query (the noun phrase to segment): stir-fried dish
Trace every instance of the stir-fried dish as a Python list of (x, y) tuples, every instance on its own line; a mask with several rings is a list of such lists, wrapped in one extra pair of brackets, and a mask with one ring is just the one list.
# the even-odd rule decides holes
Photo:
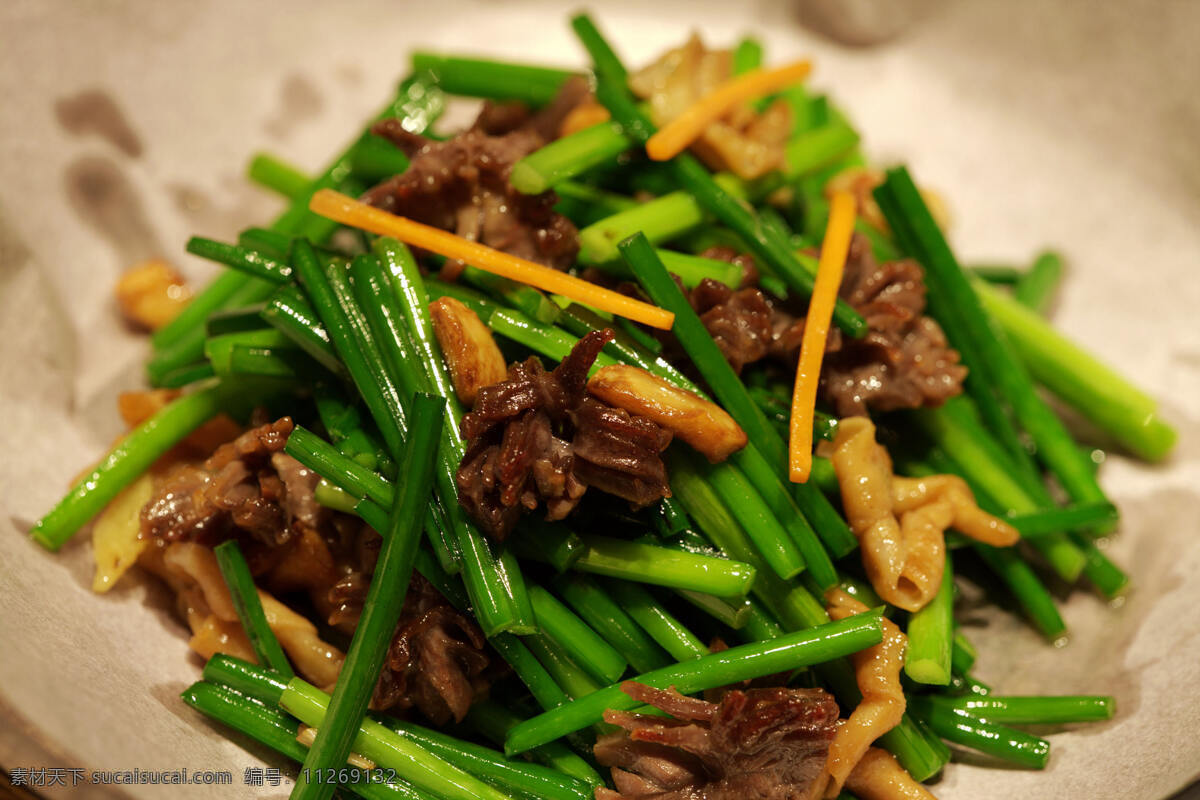
[[(170, 586), (205, 670), (182, 702), (300, 763), (292, 797), (329, 797), (339, 787), (364, 797), (597, 799), (924, 798), (956, 748), (1031, 770), (1047, 766), (1051, 741), (1022, 728), (1110, 719), (1110, 696), (1010, 697), (971, 676), (975, 653), (954, 615), (956, 577), (981, 573), (1052, 643), (1068, 633), (1044, 578), (1116, 599), (1129, 581), (1099, 546), (1119, 517), (1097, 481), (1095, 450), (1073, 440), (1044, 395), (1052, 392), (1128, 453), (1156, 461), (1175, 443), (1154, 402), (1051, 328), (1043, 315), (1062, 268), (1048, 253), (1027, 270), (961, 267), (945, 240), (945, 204), (903, 169), (872, 166), (846, 113), (807, 85), (808, 61), (767, 68), (755, 39), (714, 50), (697, 37), (629, 72), (589, 18), (571, 21), (592, 62), (586, 72), (418, 53), (393, 102), (316, 178), (267, 154), (255, 157), (250, 176), (290, 202), (272, 226), (246, 228), (234, 244), (194, 237), (187, 250), (229, 268), (197, 293), (162, 260), (132, 268), (116, 289), (123, 314), (153, 332), (148, 388), (120, 396), (128, 433), (31, 532), (51, 550), (91, 522), (98, 593), (138, 566)], [(473, 124), (459, 131), (434, 127), (451, 97), (483, 98)]]

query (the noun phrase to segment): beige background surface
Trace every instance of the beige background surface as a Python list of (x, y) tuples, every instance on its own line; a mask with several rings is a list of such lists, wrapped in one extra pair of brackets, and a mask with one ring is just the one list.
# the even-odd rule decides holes
[[(190, 233), (229, 237), (240, 227), (269, 219), (278, 204), (241, 180), (248, 153), (266, 147), (315, 170), (388, 95), (413, 44), (572, 64), (581, 58), (564, 22), (569, 4), (432, 3), (38, 2), (11, 0), (0, 5), (0, 410), (0, 705), (0, 765), (232, 769), (236, 790), (139, 788), (135, 796), (203, 798), (241, 794), (241, 770), (259, 762), (182, 706), (176, 693), (198, 675), (198, 664), (155, 588), (134, 581), (103, 599), (90, 594), (90, 546), (83, 536), (52, 558), (22, 536), (29, 523), (58, 499), (70, 476), (102, 451), (118, 430), (114, 394), (137, 383), (145, 342), (127, 333), (115, 317), (109, 291), (120, 269), (141, 256), (164, 253), (198, 279), (208, 267), (181, 254)], [(1063, 327), (1159, 395), (1183, 437), (1173, 462), (1158, 469), (1110, 458), (1102, 478), (1125, 514), (1111, 553), (1134, 574), (1136, 589), (1120, 609), (1078, 591), (1065, 607), (1073, 638), (1062, 650), (1049, 647), (1009, 614), (971, 610), (981, 676), (1005, 692), (1112, 692), (1120, 703), (1114, 723), (1053, 734), (1054, 756), (1047, 774), (983, 768), (972, 760), (950, 767), (934, 790), (941, 798), (1072, 797), (1132, 800), (1164, 797), (1200, 774), (1200, 546), (1196, 484), (1200, 476), (1200, 279), (1200, 104), (1196, 95), (1200, 2), (1031, 1), (954, 3), (935, 8), (904, 37), (870, 50), (844, 50), (801, 30), (788, 3), (659, 3), (596, 3), (601, 22), (631, 61), (642, 60), (697, 26), (715, 44), (752, 30), (766, 40), (771, 60), (815, 55), (814, 84), (832, 90), (865, 133), (867, 149), (883, 162), (907, 160), (920, 180), (945, 191), (955, 215), (953, 237), (964, 259), (1025, 259), (1047, 242), (1065, 251), (1073, 269), (1055, 317)], [(65, 131), (55, 104), (91, 88), (113, 95), (142, 148), (136, 157), (96, 134)], [(91, 208), (116, 195), (118, 211), (98, 216)]]

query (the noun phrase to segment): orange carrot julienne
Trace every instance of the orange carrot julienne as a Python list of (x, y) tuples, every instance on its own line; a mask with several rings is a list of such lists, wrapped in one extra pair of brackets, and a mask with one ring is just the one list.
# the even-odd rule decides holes
[(847, 257), (855, 222), (855, 203), (853, 195), (845, 191), (836, 191), (831, 199), (829, 219), (822, 244), (817, 273), (804, 328), (791, 406), (789, 446), (789, 477), (792, 482), (803, 483), (808, 480), (812, 466), (813, 420), (821, 367), (828, 333)]
[(322, 189), (313, 194), (309, 207), (313, 212), (343, 224), (382, 235), (391, 236), (408, 244), (469, 264), (485, 271), (553, 293), (559, 294), (581, 303), (660, 329), (669, 330), (674, 323), (674, 313), (628, 297), (567, 274), (468, 240), (450, 233), (376, 208), (330, 189)]
[(706, 128), (740, 103), (777, 90), (804, 79), (811, 70), (811, 62), (804, 60), (770, 70), (758, 69), (728, 80), (684, 110), (682, 114), (663, 126), (647, 140), (645, 148), (650, 158), (658, 161), (667, 160), (677, 155), (703, 134)]
[(567, 114), (562, 123), (559, 130), (559, 136), (564, 137), (609, 120), (611, 116), (609, 110), (598, 103), (593, 102), (579, 105)]

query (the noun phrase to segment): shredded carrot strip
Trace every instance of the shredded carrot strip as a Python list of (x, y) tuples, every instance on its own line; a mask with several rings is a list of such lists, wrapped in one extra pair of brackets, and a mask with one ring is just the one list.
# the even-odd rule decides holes
[(610, 113), (606, 108), (598, 103), (593, 102), (580, 105), (570, 111), (561, 124), (559, 132), (559, 137), (565, 137), (584, 129), (607, 121), (611, 118)]
[(829, 219), (822, 244), (817, 274), (804, 328), (791, 408), (789, 446), (789, 476), (791, 481), (801, 483), (808, 481), (812, 464), (813, 419), (821, 367), (828, 333), (847, 257), (855, 220), (855, 203), (853, 195), (845, 191), (837, 191), (831, 199)]
[(669, 330), (674, 323), (674, 313), (628, 297), (567, 274), (462, 238), (451, 233), (386, 212), (329, 189), (322, 189), (313, 194), (309, 207), (313, 212), (343, 224), (398, 239), (408, 244), (469, 264), (485, 271), (553, 293), (561, 294), (575, 301), (660, 329)]
[(647, 142), (645, 149), (651, 159), (660, 161), (670, 159), (677, 155), (703, 134), (706, 128), (741, 103), (780, 89), (804, 79), (811, 70), (811, 62), (804, 60), (770, 70), (758, 69), (728, 80), (684, 110), (679, 116), (659, 129)]

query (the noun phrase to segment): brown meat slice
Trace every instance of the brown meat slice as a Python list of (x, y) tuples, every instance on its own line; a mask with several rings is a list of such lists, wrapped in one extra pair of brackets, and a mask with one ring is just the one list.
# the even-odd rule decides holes
[[(287, 540), (292, 535), (288, 507), (314, 517), (316, 505), (307, 506), (301, 494), (310, 494), (316, 481), (304, 482), (294, 469), (305, 469), (281, 452), (293, 427), (292, 419), (286, 417), (252, 429), (217, 448), (202, 466), (186, 463), (176, 466), (165, 478), (141, 513), (142, 535), (167, 541), (190, 540), (212, 545), (240, 531), (263, 545), (272, 546)], [(274, 463), (285, 464), (289, 472), (290, 486), (280, 479)]]
[[(909, 259), (878, 263), (865, 236), (854, 235), (838, 295), (865, 317), (869, 332), (861, 339), (851, 339), (831, 328), (823, 364), (820, 393), (823, 401), (834, 407), (838, 416), (866, 415), (868, 408), (881, 411), (937, 405), (960, 392), (966, 371), (935, 320), (924, 315), (926, 289), (921, 266)], [(688, 293), (689, 300), (734, 370), (769, 355), (795, 369), (806, 321), (750, 285), (735, 291), (709, 279)], [(707, 255), (737, 264), (731, 248), (712, 248)]]
[(507, 379), (479, 390), (473, 410), (464, 416), (460, 430), (469, 445), (456, 473), (459, 502), (490, 536), (504, 541), (523, 513), (545, 503), (549, 520), (562, 519), (575, 508), (589, 484), (625, 499), (638, 508), (670, 494), (660, 454), (670, 440), (670, 434), (651, 421), (585, 397), (587, 373), (604, 345), (613, 338), (611, 330), (586, 334), (552, 372), (547, 372), (535, 356), (509, 367)]
[(636, 700), (653, 705), (671, 717), (606, 710), (604, 720), (623, 729), (599, 738), (593, 750), (599, 764), (610, 767), (617, 791), (597, 790), (597, 800), (744, 800), (755, 797), (770, 800), (800, 800), (807, 797), (815, 779), (821, 774), (839, 714), (835, 700), (822, 689), (729, 689), (717, 703), (685, 697), (672, 690), (659, 690), (629, 681), (621, 689)]
[[(486, 104), (474, 126), (443, 142), (405, 131), (398, 119), (382, 120), (371, 129), (392, 141), (412, 159), (408, 170), (370, 189), (363, 198), (376, 207), (450, 231), (465, 238), (547, 266), (563, 270), (572, 265), (579, 248), (577, 229), (568, 219), (552, 209), (558, 198), (552, 191), (530, 196), (514, 190), (508, 180), (514, 162), (555, 138), (562, 121), (570, 110), (589, 96), (586, 83), (580, 79), (568, 81), (554, 102), (534, 114), (519, 104)], [(457, 274), (462, 264), (447, 262), (448, 278)]]
[(739, 373), (745, 364), (759, 360), (766, 356), (772, 340), (771, 309), (761, 291), (751, 287), (734, 290), (723, 284), (706, 277), (689, 293), (689, 301), (730, 365)]
[(959, 354), (949, 346), (939, 324), (925, 314), (925, 287), (922, 268), (912, 260), (877, 263), (866, 238), (856, 234), (852, 243), (839, 295), (863, 315), (868, 325), (868, 335), (858, 340), (840, 336), (829, 345), (822, 371), (822, 394), (839, 416), (866, 415), (868, 408), (881, 411), (937, 405), (960, 392), (967, 369), (959, 363)]
[(431, 584), (414, 572), (371, 706), (381, 710), (415, 708), (436, 724), (443, 725), (453, 719), (461, 723), (472, 702), (487, 690), (487, 678), (483, 675), (490, 661), (484, 650), (485, 639), (481, 631), (470, 618), (454, 609)]
[[(192, 542), (212, 546), (232, 537), (240, 540), (258, 584), (275, 593), (308, 592), (319, 615), (343, 632), (352, 633), (359, 621), (381, 545), (380, 535), (354, 517), (333, 512), (317, 503), (314, 494), (319, 476), (282, 451), (294, 426), (287, 417), (249, 430), (217, 448), (203, 464), (180, 464), (162, 480), (141, 514), (142, 534), (154, 540), (151, 556), (161, 558), (168, 542)], [(490, 662), (483, 635), (469, 618), (457, 612), (428, 582), (414, 573), (375, 696), (376, 708), (415, 708), (437, 724), (463, 717), (473, 699), (485, 692), (491, 675), (485, 672)]]
[(591, 398), (582, 401), (570, 415), (576, 431), (572, 441), (575, 463), (575, 474), (584, 483), (627, 500), (637, 509), (670, 495), (665, 466), (659, 456), (671, 441), (671, 433), (645, 417), (633, 415), (622, 409), (614, 408)]

